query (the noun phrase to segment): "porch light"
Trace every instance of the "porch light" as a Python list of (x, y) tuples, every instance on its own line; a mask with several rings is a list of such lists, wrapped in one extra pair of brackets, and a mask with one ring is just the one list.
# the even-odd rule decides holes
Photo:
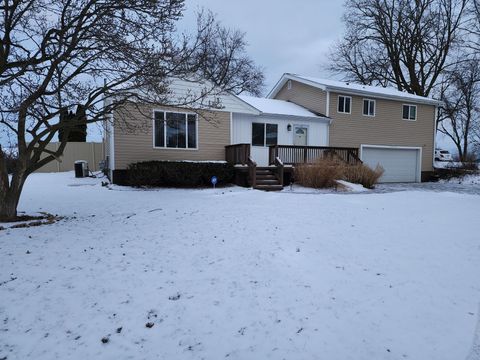
[(291, 131), (292, 130), (292, 126), (293, 125), (289, 124), (287, 126), (287, 131)]

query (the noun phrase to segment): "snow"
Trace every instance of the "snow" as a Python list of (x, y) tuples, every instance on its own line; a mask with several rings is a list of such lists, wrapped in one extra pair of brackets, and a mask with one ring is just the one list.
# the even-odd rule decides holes
[(365, 192), (370, 190), (364, 187), (360, 184), (357, 184), (342, 180), (337, 180), (337, 184), (338, 183), (344, 187), (347, 191), (354, 192)]
[(440, 180), (444, 183), (450, 183), (466, 185), (480, 185), (480, 174), (469, 174), (471, 175), (466, 175), (462, 177), (456, 178), (452, 178), (445, 180)]
[(291, 102), (286, 101), (282, 100), (261, 98), (240, 95), (239, 98), (250, 105), (254, 107), (264, 114), (269, 114), (282, 115), (304, 117), (317, 118), (321, 118), (305, 108)]
[(369, 86), (355, 83), (351, 82), (345, 82), (300, 75), (296, 74), (291, 74), (298, 78), (302, 79), (332, 88), (337, 89), (350, 90), (365, 93), (369, 93), (373, 95), (381, 95), (391, 97), (410, 99), (413, 101), (428, 102), (434, 104), (438, 104), (438, 101), (431, 98), (416, 95), (405, 92), (400, 91), (395, 88), (391, 87)]
[(335, 180), (340, 185), (336, 188), (322, 188), (318, 189), (309, 187), (305, 187), (297, 184), (291, 184), (290, 186), (286, 186), (282, 191), (285, 193), (306, 194), (327, 194), (350, 193), (357, 193), (373, 191), (364, 187), (360, 184), (351, 183), (343, 180)]
[(435, 161), (434, 164), (434, 168), (441, 169), (455, 168), (459, 168), (464, 166), (464, 163), (460, 162), (450, 161)]
[(480, 241), (478, 227), (480, 196), (442, 191), (408, 191), (381, 193), (306, 194), (291, 192), (270, 193), (236, 187), (198, 190), (172, 189), (144, 190), (116, 186), (102, 187), (99, 179), (75, 179), (72, 173), (57, 174), (32, 174), (27, 183), (19, 208), (29, 213), (44, 211), (61, 215), (66, 219), (52, 225), (0, 231), (0, 358), (15, 359), (316, 359), (473, 359), (478, 347), (480, 284)]

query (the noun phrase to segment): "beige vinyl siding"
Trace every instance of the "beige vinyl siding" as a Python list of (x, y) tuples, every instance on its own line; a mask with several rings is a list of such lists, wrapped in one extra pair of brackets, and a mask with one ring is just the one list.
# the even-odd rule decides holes
[(153, 109), (162, 111), (195, 112), (191, 110), (177, 109), (159, 106), (143, 105), (139, 107), (129, 104), (114, 113), (115, 123), (114, 133), (115, 163), (115, 169), (126, 169), (129, 163), (156, 160), (173, 160), (212, 161), (225, 160), (225, 146), (230, 143), (230, 112), (198, 110), (198, 118), (197, 149), (183, 149), (153, 148)]
[[(100, 171), (99, 162), (105, 159), (104, 144), (99, 142), (68, 142), (62, 154), (58, 160), (52, 161), (35, 171), (40, 173), (59, 172), (73, 171), (75, 161), (80, 160), (87, 161), (89, 169), (92, 171)], [(59, 142), (53, 142), (46, 145), (46, 150), (52, 151), (54, 152), (58, 150), (61, 145)], [(43, 152), (41, 159), (46, 158), (49, 154)]]
[(306, 108), (320, 114), (326, 115), (326, 92), (316, 88), (301, 83), (293, 80), (291, 80), (291, 89), (288, 89), (288, 80), (275, 97), (275, 99), (290, 101)]
[[(352, 97), (351, 114), (343, 114), (337, 112), (338, 96), (342, 94), (332, 92), (330, 96), (330, 116), (333, 120), (330, 129), (330, 146), (358, 147), (362, 144), (377, 145), (422, 147), (422, 171), (433, 171), (433, 146), (435, 111), (434, 105), (424, 105), (405, 102), (348, 95)], [(402, 104), (411, 104), (417, 106), (417, 121), (402, 120)], [(363, 116), (363, 98), (376, 100), (375, 117)]]

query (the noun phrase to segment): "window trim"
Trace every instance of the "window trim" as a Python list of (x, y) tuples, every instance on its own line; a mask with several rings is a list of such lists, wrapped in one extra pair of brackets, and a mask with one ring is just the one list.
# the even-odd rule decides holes
[[(362, 115), (366, 117), (375, 117), (376, 115), (376, 101), (375, 99), (367, 98), (363, 98), (362, 105)], [(367, 114), (364, 113), (364, 109), (365, 101), (368, 101), (370, 105), (370, 102), (373, 102), (374, 104), (374, 108), (373, 115)]]
[[(337, 113), (342, 114), (351, 114), (352, 112), (352, 105), (353, 103), (352, 96), (344, 95), (340, 95), (339, 93), (337, 100)], [(351, 99), (350, 100), (350, 107), (349, 112), (343, 112), (339, 111), (340, 97), (347, 98)], [(344, 107), (345, 109), (345, 105), (344, 103)]]
[[(252, 121), (251, 124), (251, 128), (250, 143), (252, 147), (264, 148), (268, 148), (271, 146), (276, 146), (274, 145), (267, 145), (266, 138), (267, 140), (267, 133), (266, 129), (267, 125), (276, 125), (277, 127), (277, 145), (278, 145), (279, 125), (278, 123), (266, 122), (258, 122)], [(263, 141), (263, 145), (254, 145), (253, 142), (253, 124), (259, 124), (263, 125), (264, 132)]]
[[(417, 121), (418, 115), (418, 110), (417, 105), (405, 103), (406, 104), (402, 104), (402, 120), (409, 121)], [(407, 119), (403, 117), (403, 110), (404, 106), (408, 106), (409, 108), (409, 118)], [(410, 119), (410, 107), (414, 107), (415, 109), (415, 117), (414, 119)]]
[[(152, 141), (153, 149), (165, 150), (184, 151), (195, 151), (199, 150), (199, 127), (198, 114), (194, 112), (178, 111), (174, 111), (159, 109), (152, 109)], [(166, 146), (167, 142), (166, 119), (166, 113), (172, 113), (181, 114), (185, 115), (186, 128), (185, 138), (186, 136), (186, 145), (188, 147), (183, 148), (175, 148)], [(164, 146), (155, 146), (155, 135), (156, 131), (155, 124), (155, 114), (155, 113), (164, 112)], [(196, 148), (189, 148), (188, 145), (188, 115), (194, 115), (195, 117), (196, 139), (195, 137), (196, 144)]]

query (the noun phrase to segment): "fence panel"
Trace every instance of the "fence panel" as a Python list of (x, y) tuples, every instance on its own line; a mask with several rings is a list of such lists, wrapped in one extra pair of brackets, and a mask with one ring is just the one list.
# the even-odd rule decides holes
[[(103, 143), (93, 142), (69, 142), (66, 147), (63, 154), (59, 160), (55, 160), (44, 166), (35, 172), (62, 172), (74, 170), (74, 162), (77, 160), (84, 160), (88, 162), (89, 168), (92, 171), (99, 171), (99, 162), (105, 158)], [(51, 151), (55, 151), (59, 148), (59, 143), (51, 143), (47, 145), (47, 149)], [(48, 154), (44, 154), (42, 158), (48, 156)]]

